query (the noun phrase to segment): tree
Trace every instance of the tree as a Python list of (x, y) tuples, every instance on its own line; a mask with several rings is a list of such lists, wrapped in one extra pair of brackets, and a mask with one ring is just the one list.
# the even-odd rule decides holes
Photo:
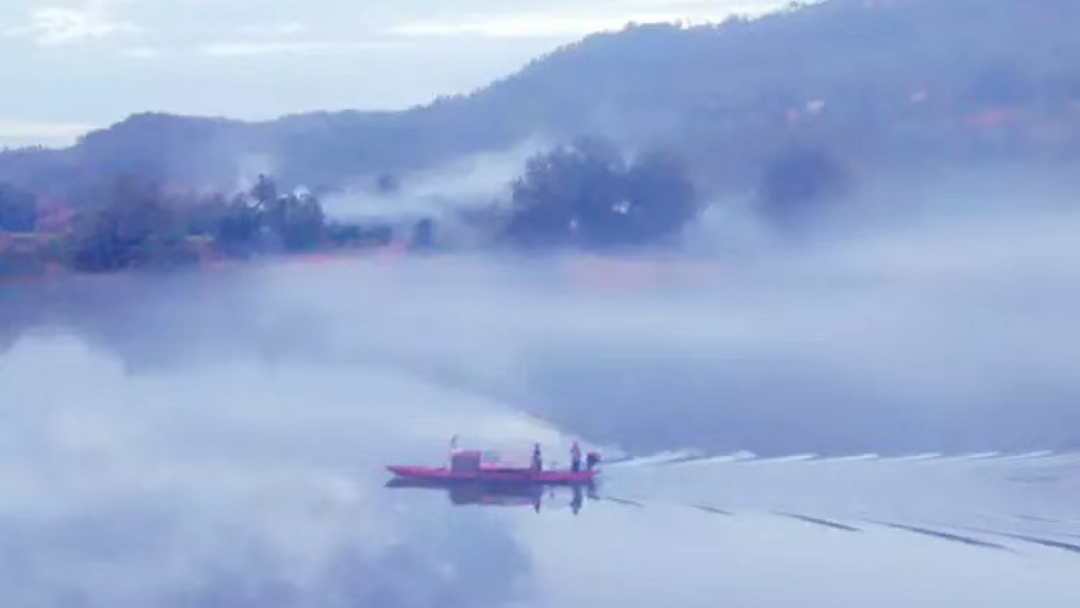
[(260, 174), (255, 185), (252, 186), (250, 193), (252, 197), (261, 208), (267, 209), (273, 205), (279, 199), (278, 190), (275, 181), (264, 174)]
[(212, 232), (216, 244), (219, 250), (227, 254), (237, 255), (248, 251), (254, 246), (260, 230), (260, 218), (258, 209), (244, 195), (237, 195), (222, 203), (222, 207), (217, 212)]
[(695, 188), (687, 176), (689, 172), (685, 160), (673, 150), (653, 149), (639, 156), (631, 166), (627, 176), (627, 201), (621, 237), (624, 241), (651, 241), (664, 238), (677, 233), (697, 217), (701, 208)]
[(23, 191), (8, 184), (0, 183), (0, 231), (19, 232), (30, 232), (35, 230), (38, 216), (36, 197), (32, 194)]
[[(285, 250), (290, 251), (311, 249), (320, 244), (325, 236), (325, 215), (318, 199), (311, 192), (302, 191), (281, 195), (273, 179), (262, 174), (249, 193), (254, 200), (259, 227), (267, 229), (275, 235)], [(242, 215), (237, 218), (247, 220), (247, 215)]]
[(129, 177), (117, 179), (108, 201), (101, 207), (83, 215), (77, 223), (72, 240), (72, 263), (76, 269), (93, 272), (116, 270), (143, 266), (180, 263), (192, 260), (193, 252), (186, 242), (184, 221), (176, 208), (167, 201), (158, 187)]
[(651, 244), (674, 235), (696, 216), (698, 208), (695, 191), (687, 176), (686, 168), (677, 155), (669, 151), (647, 150), (628, 165), (615, 147), (604, 140), (586, 138), (529, 159), (524, 175), (513, 183), (512, 211), (505, 233), (516, 243), (529, 246), (551, 246), (570, 245), (591, 248), (609, 248)]
[(308, 250), (317, 246), (322, 242), (325, 229), (325, 216), (320, 203), (314, 196), (308, 193), (287, 195), (279, 199), (279, 204), (281, 211), (280, 223), (275, 226), (284, 247), (287, 251)]
[(796, 146), (784, 151), (772, 159), (764, 171), (759, 188), (759, 195), (762, 212), (780, 229), (797, 231), (806, 228), (810, 222), (823, 215), (828, 204), (850, 191), (852, 183), (851, 176), (839, 159), (824, 149), (804, 146)]

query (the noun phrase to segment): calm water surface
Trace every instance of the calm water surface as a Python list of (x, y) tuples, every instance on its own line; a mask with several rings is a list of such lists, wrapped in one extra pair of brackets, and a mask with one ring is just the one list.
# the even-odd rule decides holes
[[(4, 351), (0, 358), (0, 449), (5, 491), (0, 496), (0, 602), (13, 607), (586, 607), (607, 606), (882, 607), (1060, 607), (1080, 605), (1080, 456), (1075, 456), (1080, 376), (1075, 374), (1076, 294), (1064, 275), (1039, 278), (1042, 298), (1022, 298), (1011, 275), (989, 279), (968, 266), (929, 275), (922, 266), (846, 267), (829, 258), (766, 268), (703, 267), (622, 272), (641, 280), (598, 286), (596, 275), (615, 276), (589, 260), (564, 260), (525, 267), (454, 258), (421, 262), (387, 259), (321, 265), (295, 264), (168, 278), (104, 278), (0, 293)], [(604, 481), (577, 511), (568, 491), (491, 506), (459, 505), (444, 491), (386, 488), (388, 462), (439, 462), (455, 432), (472, 444), (525, 449), (536, 439), (562, 462), (573, 439), (605, 450)]]

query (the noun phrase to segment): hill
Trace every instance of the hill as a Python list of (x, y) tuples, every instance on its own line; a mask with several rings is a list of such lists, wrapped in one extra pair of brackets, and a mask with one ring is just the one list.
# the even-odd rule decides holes
[(298, 115), (263, 123), (151, 114), (138, 115), (85, 137), (69, 150), (18, 150), (0, 155), (0, 179), (37, 192), (77, 199), (88, 183), (126, 173), (188, 185), (232, 183), (244, 164), (269, 159), (280, 182), (332, 189), (353, 179), (403, 173), (478, 152), (504, 149), (537, 134), (561, 140), (579, 134), (604, 135), (628, 146), (658, 142), (675, 145), (689, 156), (697, 176), (715, 189), (740, 188), (757, 178), (772, 155), (798, 141), (828, 148), (838, 155), (870, 168), (1007, 160), (1075, 159), (1080, 151), (1080, 43), (1071, 25), (1080, 21), (1080, 3), (1070, 0), (827, 0), (819, 5), (797, 6), (754, 20), (733, 18), (720, 25), (687, 28), (676, 25), (631, 25), (619, 32), (593, 35), (531, 62), (520, 71), (471, 94), (441, 98), (427, 105), (398, 112), (351, 112)]

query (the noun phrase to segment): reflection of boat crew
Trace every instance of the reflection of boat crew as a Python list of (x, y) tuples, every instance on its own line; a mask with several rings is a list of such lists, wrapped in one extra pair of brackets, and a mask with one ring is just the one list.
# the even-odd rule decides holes
[(572, 458), (571, 463), (571, 470), (574, 472), (579, 472), (581, 465), (581, 452), (579, 444), (575, 441), (572, 445), (571, 450), (571, 454)]
[(532, 455), (532, 461), (531, 466), (534, 471), (540, 471), (542, 467), (541, 453), (540, 448), (540, 444), (536, 442)]

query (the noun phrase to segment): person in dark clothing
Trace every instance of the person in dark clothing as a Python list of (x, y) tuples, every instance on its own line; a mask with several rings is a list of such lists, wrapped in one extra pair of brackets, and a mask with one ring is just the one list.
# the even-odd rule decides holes
[(588, 470), (593, 470), (600, 461), (600, 455), (596, 452), (588, 452), (586, 460), (586, 465)]
[(532, 469), (535, 471), (540, 471), (542, 468), (542, 463), (540, 445), (539, 443), (534, 444), (534, 448), (532, 456)]

